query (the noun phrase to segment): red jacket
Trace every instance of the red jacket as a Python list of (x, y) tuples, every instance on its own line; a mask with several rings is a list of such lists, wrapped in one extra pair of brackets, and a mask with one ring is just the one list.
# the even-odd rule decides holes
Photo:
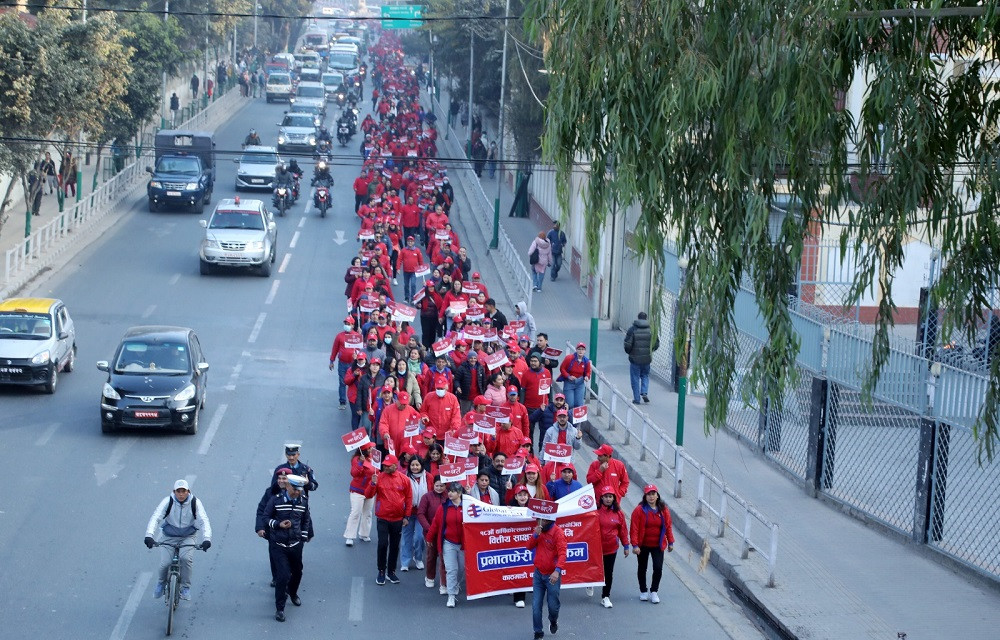
[(361, 176), (359, 176), (354, 180), (353, 185), (353, 189), (355, 194), (359, 196), (367, 196), (368, 189), (370, 178), (367, 179)]
[(401, 410), (394, 404), (383, 409), (379, 423), (379, 432), (385, 442), (391, 441), (394, 453), (400, 454), (405, 443), (404, 433), (407, 422), (418, 422), (420, 417), (416, 410), (408, 404)]
[(566, 356), (560, 366), (560, 373), (568, 379), (571, 375), (577, 378), (588, 378), (591, 374), (591, 367), (589, 359), (585, 357), (583, 361), (577, 361), (575, 352)]
[(510, 402), (509, 401), (505, 404), (511, 408), (511, 422), (512, 426), (520, 430), (522, 434), (529, 432), (529, 422), (527, 408), (518, 401)]
[(401, 269), (404, 273), (412, 273), (416, 271), (418, 266), (424, 265), (424, 260), (422, 251), (416, 247), (404, 247), (399, 250), (397, 261), (397, 269)]
[(507, 430), (498, 425), (497, 430), (497, 436), (487, 438), (487, 450), (492, 457), (498, 451), (503, 453), (509, 458), (516, 454), (524, 437), (523, 432), (517, 427), (512, 425)]
[(558, 525), (554, 524), (547, 531), (532, 535), (527, 542), (527, 550), (535, 550), (534, 565), (539, 572), (545, 575), (551, 575), (556, 569), (563, 570), (566, 564), (567, 544), (564, 531)]
[(371, 479), (376, 471), (372, 463), (362, 455), (358, 457), (352, 457), (351, 462), (351, 480), (349, 490), (353, 493), (364, 494), (370, 484)]
[[(462, 545), (464, 541), (462, 506), (456, 506), (449, 500), (445, 500), (435, 514), (429, 530), (425, 537), (427, 542), (434, 545), (440, 553), (443, 547), (443, 540), (447, 540), (452, 543)], [(564, 557), (565, 555), (565, 542), (564, 544)]]
[(543, 407), (547, 404), (548, 395), (539, 395), (538, 390), (540, 381), (547, 380), (551, 389), (552, 379), (551, 374), (545, 367), (541, 367), (536, 371), (529, 368), (520, 376), (519, 380), (524, 391), (525, 400), (524, 405), (529, 411)]
[(673, 545), (675, 540), (673, 535), (671, 518), (669, 509), (665, 508), (659, 513), (651, 509), (645, 504), (640, 504), (632, 511), (630, 528), (631, 532), (631, 543), (633, 547), (642, 546), (657, 546), (664, 551), (668, 545)]
[(331, 364), (339, 359), (340, 362), (349, 364), (354, 361), (356, 350), (352, 348), (345, 348), (346, 338), (350, 335), (360, 338), (360, 333), (353, 331), (341, 331), (336, 335), (331, 351), (330, 360)]
[(440, 509), (443, 503), (448, 500), (447, 491), (438, 494), (434, 492), (433, 488), (422, 497), (418, 506), (417, 515), (421, 527), (425, 532), (429, 532), (435, 516)]
[(442, 434), (454, 431), (461, 427), (461, 409), (457, 397), (448, 391), (443, 398), (439, 398), (433, 391), (424, 397), (420, 413), (428, 418), (428, 422), (438, 434)]
[(376, 498), (374, 511), (377, 518), (389, 521), (398, 521), (408, 517), (412, 511), (412, 486), (408, 476), (398, 471), (391, 473), (379, 473), (375, 484), (369, 484), (364, 493), (365, 498)]
[(623, 498), (627, 492), (629, 484), (629, 478), (624, 464), (619, 460), (611, 458), (608, 463), (608, 467), (603, 473), (600, 469), (601, 461), (595, 460), (591, 463), (586, 476), (587, 482), (592, 484), (599, 490), (605, 486), (610, 486), (615, 492), (619, 500)]
[(617, 552), (619, 540), (625, 547), (629, 546), (628, 530), (625, 513), (620, 509), (616, 512), (602, 504), (598, 507), (597, 512), (601, 536), (602, 552), (605, 556)]
[(414, 204), (406, 204), (401, 207), (402, 215), (402, 223), (405, 228), (413, 228), (419, 226), (420, 218), (420, 211), (418, 206)]

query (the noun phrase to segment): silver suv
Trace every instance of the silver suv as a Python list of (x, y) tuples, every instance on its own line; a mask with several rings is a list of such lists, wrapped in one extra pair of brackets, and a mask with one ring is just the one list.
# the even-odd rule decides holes
[(260, 276), (269, 277), (276, 258), (276, 245), (277, 227), (272, 213), (268, 211), (261, 200), (253, 199), (242, 200), (238, 197), (220, 201), (209, 220), (199, 221), (206, 232), (200, 246), (200, 273), (207, 276), (215, 266), (242, 267), (256, 270)]
[(0, 384), (41, 385), (47, 393), (55, 393), (59, 372), (73, 372), (77, 350), (74, 324), (65, 305), (61, 300), (50, 298), (10, 298), (0, 302)]
[(252, 145), (245, 148), (241, 157), (233, 160), (238, 164), (237, 174), (235, 180), (235, 189), (238, 191), (242, 189), (273, 189), (276, 172), (276, 165), (281, 161), (274, 146), (260, 146)]

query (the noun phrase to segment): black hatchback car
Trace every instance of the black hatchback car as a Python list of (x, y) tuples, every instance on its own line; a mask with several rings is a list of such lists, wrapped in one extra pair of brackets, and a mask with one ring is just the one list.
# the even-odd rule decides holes
[(208, 365), (197, 336), (192, 329), (167, 326), (138, 326), (126, 331), (111, 362), (99, 361), (96, 368), (109, 373), (100, 399), (102, 432), (109, 433), (120, 427), (137, 428), (178, 429), (192, 435), (197, 432), (200, 412), (205, 400)]

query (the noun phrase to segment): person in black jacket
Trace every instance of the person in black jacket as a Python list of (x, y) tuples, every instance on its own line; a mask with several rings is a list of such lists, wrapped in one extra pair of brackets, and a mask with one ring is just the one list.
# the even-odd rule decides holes
[(469, 411), (471, 400), (485, 389), (487, 384), (485, 367), (478, 360), (478, 351), (470, 350), (466, 358), (455, 370), (454, 391), (460, 402), (463, 413)]
[(486, 298), (484, 305), (486, 318), (491, 321), (491, 325), (498, 333), (502, 333), (507, 323), (507, 320), (504, 314), (497, 309), (495, 299), (491, 298)]
[[(266, 510), (271, 499), (282, 494), (285, 490), (287, 477), (292, 471), (287, 467), (281, 467), (276, 472), (277, 481), (266, 489), (259, 503), (256, 511), (255, 526), (255, 530), (258, 536), (268, 540), (268, 530), (267, 525)], [(270, 585), (273, 589), (275, 585), (275, 577), (276, 573), (273, 558), (269, 555), (270, 570), (272, 577)]]
[(302, 552), (304, 544), (313, 538), (314, 532), (308, 505), (308, 499), (302, 489), (308, 481), (305, 476), (289, 475), (286, 479), (286, 487), (285, 491), (269, 500), (264, 512), (265, 523), (268, 533), (269, 553), (275, 568), (275, 602), (276, 608), (275, 619), (281, 622), (285, 621), (284, 606), (289, 598), (295, 606), (301, 606), (298, 590), (303, 574)]
[(646, 312), (639, 312), (638, 316), (626, 333), (624, 348), (629, 357), (630, 367), (630, 379), (634, 404), (640, 404), (640, 399), (649, 404), (648, 391), (649, 375), (653, 352), (659, 348), (659, 340), (653, 341), (653, 336)]

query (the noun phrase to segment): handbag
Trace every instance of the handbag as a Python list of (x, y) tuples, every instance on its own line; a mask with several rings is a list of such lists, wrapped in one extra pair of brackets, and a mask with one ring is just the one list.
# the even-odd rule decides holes
[(537, 247), (530, 253), (529, 259), (529, 264), (534, 265), (538, 264), (539, 260), (539, 251)]

